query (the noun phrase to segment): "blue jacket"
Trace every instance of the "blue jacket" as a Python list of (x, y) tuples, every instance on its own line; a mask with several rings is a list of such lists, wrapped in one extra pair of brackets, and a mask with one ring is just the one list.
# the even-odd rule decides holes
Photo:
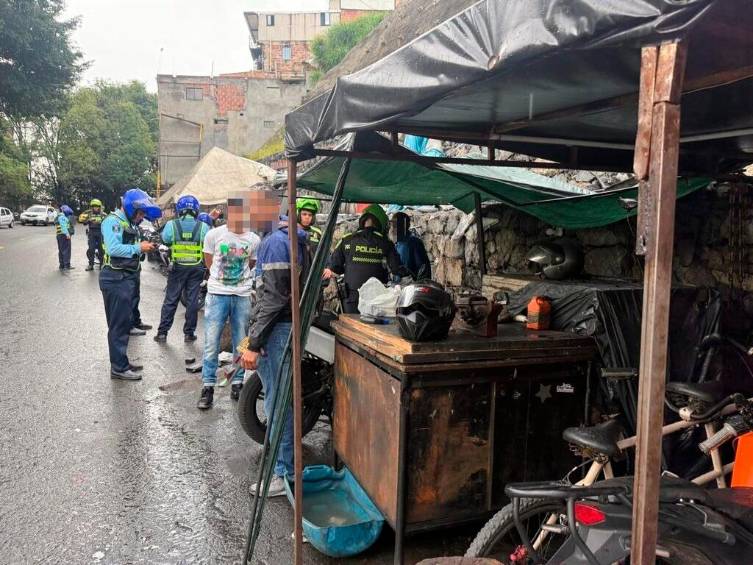
[(64, 213), (59, 213), (56, 218), (56, 222), (60, 227), (60, 235), (72, 235), (71, 223), (68, 217)]
[[(249, 328), (249, 348), (254, 351), (260, 351), (275, 325), (280, 322), (287, 322), (291, 321), (290, 298), (291, 287), (290, 268), (290, 251), (288, 226), (282, 226), (267, 235), (262, 242), (257, 252), (256, 277), (257, 291)], [(306, 232), (298, 227), (298, 263), (301, 267), (300, 272), (301, 287), (306, 278), (310, 265), (310, 258)]]
[(429, 259), (422, 240), (412, 233), (408, 233), (405, 237), (396, 243), (396, 248), (401, 260), (402, 265), (411, 271), (415, 279), (420, 273), (421, 279), (431, 279), (431, 263)]
[(134, 244), (123, 244), (123, 228), (121, 222), (126, 222), (132, 225), (127, 219), (124, 212), (118, 209), (106, 217), (101, 224), (102, 228), (103, 242), (105, 249), (105, 253), (111, 257), (130, 258), (136, 256), (140, 256), (140, 245), (138, 242)]

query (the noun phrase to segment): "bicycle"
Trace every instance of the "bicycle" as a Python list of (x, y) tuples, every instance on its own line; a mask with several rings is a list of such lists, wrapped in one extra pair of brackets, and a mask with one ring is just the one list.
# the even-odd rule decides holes
[[(484, 526), (467, 550), (465, 557), (495, 557), (505, 563), (525, 563), (529, 551), (523, 542), (515, 522), (515, 514), (534, 551), (545, 560), (555, 552), (569, 535), (569, 529), (562, 517), (566, 514), (561, 499), (522, 498), (517, 501), (517, 508), (509, 504), (496, 513)], [(607, 479), (615, 478), (611, 462), (636, 445), (636, 436), (621, 438), (622, 428), (616, 418), (588, 427), (565, 429), (562, 437), (588, 460), (572, 469), (559, 483), (563, 486), (588, 487), (600, 478)], [(681, 420), (662, 426), (662, 438), (696, 426), (703, 425), (707, 441), (716, 434), (718, 419), (736, 412), (737, 406), (731, 403), (733, 397), (713, 382), (703, 383), (668, 383), (667, 388), (668, 404), (677, 410)], [(723, 464), (718, 447), (709, 450), (713, 470), (700, 474), (691, 480), (697, 485), (704, 485), (716, 480), (718, 488), (726, 487), (726, 477), (732, 470), (733, 463)], [(635, 377), (635, 371), (631, 369), (615, 369), (602, 371), (603, 377), (615, 379)], [(584, 478), (573, 483), (572, 476), (587, 467)], [(675, 404), (681, 396), (688, 400), (682, 408), (677, 408)]]

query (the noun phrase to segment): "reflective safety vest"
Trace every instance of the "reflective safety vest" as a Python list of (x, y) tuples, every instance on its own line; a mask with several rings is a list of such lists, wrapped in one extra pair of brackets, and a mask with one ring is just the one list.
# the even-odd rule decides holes
[[(134, 272), (138, 271), (141, 267), (140, 254), (130, 257), (111, 257), (107, 252), (105, 246), (104, 265), (115, 270), (122, 270)], [(121, 226), (122, 240), (122, 244), (133, 245), (140, 241), (141, 237), (137, 227), (133, 226), (127, 221), (114, 214), (109, 214), (115, 216)]]
[(194, 226), (193, 231), (185, 231), (179, 218), (173, 221), (173, 235), (174, 241), (171, 246), (171, 256), (173, 261), (177, 264), (183, 266), (196, 266), (202, 263), (202, 254), (203, 246), (200, 237), (202, 229), (202, 222), (196, 221)]
[(317, 245), (321, 241), (322, 233), (321, 228), (311, 225), (306, 230), (308, 233), (308, 239), (312, 244)]
[(62, 226), (63, 225), (61, 222), (67, 223), (67, 229), (68, 235), (73, 235), (74, 231), (73, 226), (70, 220), (62, 212), (55, 218), (55, 223), (56, 235), (63, 235)]
[(101, 231), (101, 222), (105, 219), (106, 215), (100, 211), (98, 214), (90, 210), (87, 213), (86, 222), (90, 229), (96, 231)]

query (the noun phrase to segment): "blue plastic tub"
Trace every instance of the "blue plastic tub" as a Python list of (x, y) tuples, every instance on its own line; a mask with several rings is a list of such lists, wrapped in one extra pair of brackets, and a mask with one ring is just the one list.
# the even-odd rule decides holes
[[(327, 465), (307, 466), (303, 472), (303, 527), (304, 535), (317, 550), (331, 557), (345, 557), (359, 554), (371, 546), (380, 535), (384, 522), (383, 516), (347, 468), (339, 472)], [(293, 505), (293, 495), (289, 484), (286, 480), (286, 490), (289, 501)]]

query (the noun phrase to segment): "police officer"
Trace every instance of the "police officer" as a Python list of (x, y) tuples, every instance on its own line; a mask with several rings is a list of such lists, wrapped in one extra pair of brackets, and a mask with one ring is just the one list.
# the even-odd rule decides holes
[(73, 215), (73, 210), (68, 206), (64, 204), (60, 206), (60, 212), (55, 219), (57, 246), (58, 244), (59, 270), (71, 270), (75, 268), (70, 265), (71, 249), (71, 237), (74, 233), (74, 229), (70, 219)]
[(83, 217), (83, 223), (87, 226), (88, 246), (87, 253), (88, 265), (85, 271), (92, 271), (94, 268), (94, 261), (97, 256), (101, 269), (102, 263), (102, 239), (101, 224), (106, 216), (102, 208), (102, 202), (95, 198), (90, 201), (90, 209), (84, 212)]
[(173, 266), (168, 276), (167, 288), (161, 312), (161, 318), (157, 334), (154, 338), (155, 342), (164, 343), (173, 322), (178, 303), (184, 291), (186, 295), (186, 310), (183, 330), (185, 342), (192, 342), (196, 340), (195, 332), (198, 314), (198, 297), (201, 284), (204, 278), (203, 247), (205, 236), (209, 230), (207, 224), (198, 220), (200, 203), (193, 195), (183, 195), (176, 203), (176, 218), (166, 224), (162, 232), (162, 241), (171, 248), (171, 255)]
[(141, 254), (152, 251), (154, 246), (148, 241), (139, 242), (139, 238), (137, 224), (145, 217), (151, 221), (161, 217), (161, 210), (145, 192), (137, 188), (132, 188), (124, 194), (121, 207), (107, 216), (101, 225), (105, 249), (104, 266), (99, 276), (99, 285), (103, 296), (108, 327), (108, 341), (111, 370), (111, 378), (125, 380), (140, 380), (143, 367), (131, 364), (127, 356), (127, 350), (132, 321), (133, 301), (141, 263)]
[(315, 252), (321, 239), (322, 233), (320, 228), (316, 226), (316, 216), (320, 208), (319, 201), (313, 198), (303, 197), (296, 200), (297, 219), (299, 224), (307, 234), (312, 254)]
[(387, 213), (377, 204), (372, 204), (364, 210), (359, 220), (359, 228), (356, 232), (344, 235), (329, 259), (328, 265), (323, 274), (324, 278), (330, 278), (335, 274), (344, 274), (346, 297), (343, 309), (345, 313), (358, 313), (358, 290), (368, 279), (374, 277), (386, 284), (389, 279), (389, 274), (402, 275), (404, 271), (394, 245), (385, 234), (389, 227)]

